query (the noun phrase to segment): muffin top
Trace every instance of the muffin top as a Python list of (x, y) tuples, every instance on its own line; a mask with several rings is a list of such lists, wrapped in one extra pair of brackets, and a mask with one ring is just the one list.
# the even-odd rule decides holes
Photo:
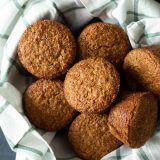
[(152, 92), (155, 94), (160, 95), (160, 52), (160, 46), (149, 46), (147, 47), (135, 49), (129, 52), (125, 58), (123, 66), (123, 68), (127, 82), (131, 88), (135, 90), (135, 89), (142, 90), (147, 90)]
[(118, 140), (110, 133), (107, 125), (108, 117), (107, 115), (91, 114), (86, 114), (82, 113), (84, 114), (80, 114), (72, 123), (69, 129), (69, 133), (68, 135), (69, 141), (71, 144), (76, 153), (83, 159), (88, 160), (99, 160), (104, 156), (110, 152), (114, 150), (119, 147), (122, 143)]
[(76, 46), (74, 38), (72, 34), (68, 28), (62, 24), (58, 22), (49, 20), (41, 20), (28, 27), (23, 34), (19, 42), (18, 47), (18, 55), (21, 62), (24, 67), (25, 68), (33, 75), (38, 78), (55, 78), (65, 73), (72, 63), (75, 57)]
[(70, 106), (67, 102), (64, 96), (63, 89), (63, 82), (56, 80), (48, 80), (42, 79), (35, 82), (27, 88), (27, 89), (24, 94), (23, 99), (24, 109), (25, 113), (29, 119), (36, 127), (50, 131), (53, 131), (61, 129), (71, 122), (77, 113), (74, 109), (70, 107)]
[(119, 90), (120, 82), (119, 75), (114, 66), (108, 61), (103, 58), (89, 58), (85, 60), (83, 60), (74, 65), (68, 72), (65, 78), (64, 85), (64, 90), (65, 96), (70, 105), (80, 112), (97, 113), (99, 113), (104, 111), (109, 107), (116, 97)]
[(131, 48), (127, 35), (122, 29), (115, 25), (107, 23), (99, 22), (100, 23), (95, 23), (91, 24), (84, 29), (79, 36), (78, 41), (79, 58), (82, 59), (84, 59), (88, 57), (98, 56), (103, 57), (107, 59), (112, 63), (118, 65), (122, 63), (124, 58)]

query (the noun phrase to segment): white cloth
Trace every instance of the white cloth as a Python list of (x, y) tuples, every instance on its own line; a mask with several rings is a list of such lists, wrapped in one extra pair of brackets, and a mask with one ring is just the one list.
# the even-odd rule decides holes
[[(0, 21), (1, 19), (0, 28), (0, 62), (1, 66), (0, 75), (0, 125), (10, 146), (16, 153), (16, 160), (43, 160), (66, 159), (79, 159), (69, 149), (63, 133), (55, 136), (56, 132), (43, 132), (45, 131), (35, 129), (29, 122), (23, 113), (22, 104), (22, 94), (28, 85), (32, 82), (32, 78), (20, 65), (16, 55), (17, 44), (22, 34), (27, 27), (29, 25), (40, 19), (55, 19), (69, 26), (73, 32), (77, 32), (94, 17), (99, 17), (102, 21), (114, 23), (120, 25), (127, 33), (133, 48), (155, 44), (160, 44), (160, 4), (152, 0), (100, 0), (102, 1), (94, 0), (2, 0), (0, 3)], [(105, 160), (121, 160), (156, 160), (160, 159), (160, 129), (158, 128), (153, 137), (142, 147), (138, 149), (132, 149), (124, 145), (111, 153), (102, 158)]]

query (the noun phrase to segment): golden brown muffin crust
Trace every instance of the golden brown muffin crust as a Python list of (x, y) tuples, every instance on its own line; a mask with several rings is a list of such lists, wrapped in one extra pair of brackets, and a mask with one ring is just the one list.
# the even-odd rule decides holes
[(25, 113), (29, 119), (33, 124), (39, 128), (44, 129), (49, 131), (53, 131), (61, 129), (71, 122), (75, 116), (77, 112), (73, 109), (70, 106), (65, 99), (63, 89), (63, 82), (57, 80), (51, 81), (53, 80), (48, 80), (42, 79), (35, 82), (27, 88), (27, 89), (24, 94), (23, 99), (24, 109)]
[(73, 36), (69, 29), (67, 27), (60, 23), (55, 21), (47, 20), (41, 20), (28, 27), (23, 34), (19, 42), (18, 48), (18, 52), (19, 58), (23, 66), (32, 74), (38, 78), (55, 78), (66, 72), (72, 63), (75, 57), (76, 47), (75, 41)]
[(95, 23), (91, 24), (84, 29), (79, 36), (78, 40), (79, 54), (80, 59), (85, 59), (92, 56), (98, 56), (103, 57), (107, 59), (114, 64), (120, 64), (122, 63), (124, 58), (131, 48), (127, 35), (122, 29), (115, 25), (107, 23), (99, 22), (100, 23)]
[(128, 83), (131, 88), (136, 89), (141, 88), (141, 89), (150, 91), (158, 95), (160, 95), (160, 46), (151, 46), (149, 47), (142, 48), (131, 50), (133, 51), (129, 52), (125, 58), (124, 62), (123, 67), (125, 74), (126, 79)]
[(110, 132), (121, 141), (126, 144), (133, 148), (137, 148), (142, 146), (152, 135), (155, 130), (155, 129), (157, 122), (158, 107), (157, 106), (157, 100), (153, 94), (149, 92), (138, 92), (136, 93), (131, 93), (127, 96), (124, 97), (124, 99), (113, 107), (109, 115), (108, 124)]
[(108, 118), (108, 116), (106, 115), (90, 114), (80, 114), (72, 123), (69, 129), (69, 133), (68, 136), (69, 140), (73, 147), (73, 148), (78, 155), (83, 159), (88, 160), (99, 160), (104, 156), (117, 148), (121, 145), (121, 142), (119, 141), (109, 132), (107, 124)]
[(82, 112), (97, 113), (102, 112), (107, 109), (114, 100), (116, 97), (119, 90), (120, 81), (119, 79), (119, 75), (115, 68), (111, 63), (106, 60), (102, 58), (89, 58), (85, 60), (83, 60), (74, 65), (68, 72), (65, 79), (64, 84), (64, 90), (65, 96), (70, 105), (80, 112)]

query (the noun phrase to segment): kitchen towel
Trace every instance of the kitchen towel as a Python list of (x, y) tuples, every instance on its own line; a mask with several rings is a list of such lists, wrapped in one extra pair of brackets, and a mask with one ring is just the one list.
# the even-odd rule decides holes
[[(0, 3), (0, 63), (1, 66), (0, 71), (0, 125), (8, 143), (12, 150), (16, 152), (16, 160), (70, 160), (68, 159), (76, 160), (80, 159), (70, 150), (63, 131), (57, 134), (54, 132), (45, 132), (34, 127), (28, 120), (23, 111), (22, 102), (22, 94), (26, 88), (33, 80), (29, 73), (22, 68), (18, 60), (16, 51), (18, 42), (23, 32), (28, 26), (41, 19), (46, 19), (57, 20), (67, 25), (74, 33), (78, 33), (82, 28), (85, 25), (91, 21), (94, 17), (98, 17), (102, 21), (116, 24), (122, 27), (127, 33), (130, 41), (133, 48), (141, 47), (154, 44), (160, 44), (160, 4), (153, 0), (72, 0), (2, 0)], [(160, 159), (160, 125), (158, 125), (156, 132), (147, 142), (144, 146), (138, 149), (132, 149), (124, 145), (102, 158), (104, 160), (155, 160)]]

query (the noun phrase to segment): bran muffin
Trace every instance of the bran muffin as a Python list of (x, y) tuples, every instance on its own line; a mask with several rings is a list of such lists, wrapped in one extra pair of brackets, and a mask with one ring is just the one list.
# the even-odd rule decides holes
[(114, 66), (108, 61), (103, 58), (90, 58), (83, 60), (74, 65), (67, 73), (64, 83), (64, 90), (65, 96), (69, 104), (74, 108), (80, 112), (93, 113), (100, 113), (104, 111), (109, 107), (116, 97), (118, 93), (119, 89), (120, 83), (119, 75)]
[(84, 29), (79, 36), (78, 40), (78, 44), (79, 58), (81, 59), (85, 59), (89, 57), (98, 56), (103, 57), (107, 59), (112, 63), (117, 65), (122, 64), (124, 58), (131, 48), (127, 35), (122, 29), (115, 25), (108, 23), (98, 22), (100, 23), (95, 23), (91, 24)]
[(47, 78), (49, 79), (56, 78), (61, 75), (65, 73), (69, 68), (73, 62), (75, 57), (76, 47), (75, 41), (73, 36), (69, 29), (67, 27), (60, 23), (55, 21), (47, 20), (41, 20), (28, 27), (23, 34), (19, 42), (18, 47), (18, 55), (21, 62), (24, 67), (27, 70), (33, 75), (38, 78)]
[(70, 106), (67, 102), (64, 96), (63, 87), (63, 82), (56, 80), (50, 80), (40, 79), (29, 86), (25, 92), (23, 97), (24, 111), (27, 116), (29, 119), (36, 127), (50, 131), (53, 131), (58, 130), (63, 128), (71, 122), (76, 115), (77, 113), (74, 109), (70, 107)]
[(108, 126), (110, 131), (114, 136), (125, 144), (126, 144), (133, 148), (138, 148), (145, 144), (146, 141), (151, 137), (155, 130), (157, 122), (158, 108), (157, 104), (157, 100), (153, 94), (149, 92), (137, 92), (135, 93), (129, 94), (125, 96), (122, 100), (111, 109), (108, 120)]
[(136, 89), (147, 90), (152, 92), (158, 95), (160, 95), (160, 46), (150, 46), (148, 47), (131, 50), (133, 51), (129, 52), (125, 58), (123, 66), (124, 72), (126, 79), (127, 82), (132, 89)]
[(104, 156), (114, 150), (119, 147), (122, 143), (113, 136), (109, 131), (107, 124), (108, 119), (108, 115), (90, 114), (86, 114), (82, 113), (73, 121), (69, 129), (68, 137), (69, 141), (71, 144), (76, 153), (83, 159), (88, 160), (99, 160)]

